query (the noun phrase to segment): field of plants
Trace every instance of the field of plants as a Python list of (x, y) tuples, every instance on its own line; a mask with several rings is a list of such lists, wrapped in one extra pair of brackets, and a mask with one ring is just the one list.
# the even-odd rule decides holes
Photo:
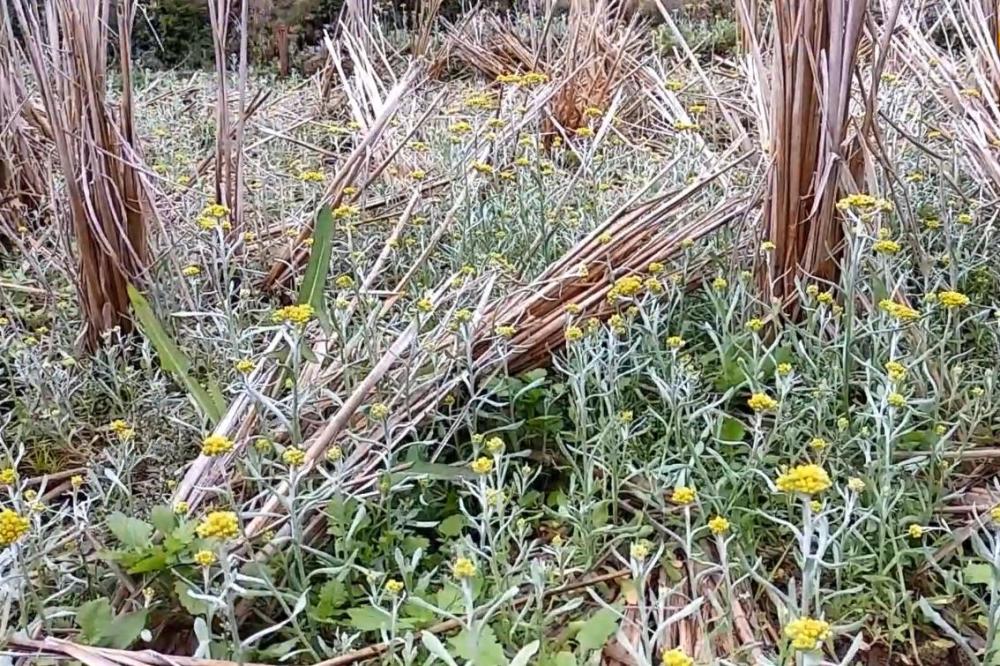
[(1000, 8), (989, 0), (736, 0), (726, 19), (664, 7), (655, 27), (620, 3), (580, 0), (563, 11), (533, 0), (510, 15), (472, 8), (455, 22), (436, 15), (439, 2), (419, 3), (407, 22), (388, 22), (365, 0), (349, 0), (321, 45), (326, 65), (308, 78), (247, 58), (247, 0), (210, 0), (215, 71), (146, 70), (132, 61), (129, 34), (144, 12), (133, 0), (7, 0), (0, 24), (0, 664), (80, 663), (89, 666), (396, 665), (553, 666), (1000, 665), (1000, 380), (1000, 221)]

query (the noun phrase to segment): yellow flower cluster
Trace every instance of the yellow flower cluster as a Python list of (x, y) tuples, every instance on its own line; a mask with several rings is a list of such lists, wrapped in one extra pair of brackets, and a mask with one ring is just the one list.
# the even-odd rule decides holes
[(864, 213), (868, 213), (877, 211), (890, 212), (893, 210), (893, 204), (888, 200), (877, 198), (869, 194), (861, 193), (855, 193), (844, 197), (839, 200), (836, 205), (838, 209), (843, 211), (853, 209)]
[(574, 325), (569, 325), (565, 330), (565, 338), (567, 342), (574, 342), (579, 340), (583, 338), (584, 334), (583, 330), (579, 327)]
[(799, 493), (807, 495), (813, 495), (827, 490), (831, 485), (830, 477), (823, 468), (815, 464), (807, 464), (794, 467), (780, 474), (775, 482), (779, 491), (790, 493)]
[(30, 524), (28, 519), (9, 509), (3, 509), (0, 513), (0, 549), (9, 546), (19, 541), (27, 532)]
[(709, 520), (707, 524), (709, 529), (713, 534), (718, 535), (726, 533), (730, 528), (730, 521), (724, 517), (720, 516), (716, 516)]
[(198, 536), (204, 539), (210, 538), (229, 539), (237, 536), (239, 528), (238, 518), (235, 512), (229, 511), (213, 511), (203, 518), (203, 519), (196, 529)]
[(129, 423), (122, 419), (114, 419), (109, 425), (110, 429), (117, 435), (120, 440), (125, 441), (131, 440), (135, 436), (135, 431)]
[(275, 311), (272, 315), (272, 320), (276, 323), (282, 323), (293, 324), (301, 327), (306, 325), (315, 315), (314, 308), (308, 304), (297, 304), (283, 307)]
[(670, 336), (665, 340), (667, 347), (673, 350), (677, 350), (684, 346), (686, 342), (681, 336), (673, 335), (675, 336)]
[(404, 583), (398, 580), (394, 579), (389, 579), (385, 584), (385, 588), (387, 592), (391, 595), (395, 596), (399, 594), (403, 591), (405, 587)]
[(642, 289), (643, 283), (641, 278), (634, 275), (630, 275), (618, 279), (609, 291), (607, 295), (607, 300), (612, 303), (616, 302), (621, 297), (633, 297), (639, 294)]
[(901, 381), (905, 378), (907, 371), (905, 367), (897, 361), (892, 360), (885, 363), (885, 369), (887, 372), (889, 379), (894, 383)]
[(785, 628), (785, 634), (791, 639), (793, 648), (797, 650), (808, 651), (817, 649), (821, 643), (828, 639), (832, 634), (830, 624), (825, 621), (808, 617), (803, 617), (790, 621)]
[(505, 448), (505, 444), (502, 438), (495, 436), (485, 441), (485, 447), (488, 452), (493, 455), (499, 455)]
[(18, 476), (16, 470), (10, 467), (0, 469), (0, 485), (9, 486), (17, 482)]
[(904, 304), (898, 303), (889, 299), (884, 299), (879, 302), (879, 309), (885, 312), (898, 321), (905, 322), (911, 321), (919, 317), (920, 313), (916, 310)]
[(326, 175), (321, 171), (311, 170), (299, 172), (299, 179), (304, 182), (324, 182)]
[(697, 496), (695, 491), (692, 487), (684, 486), (679, 486), (672, 492), (671, 501), (677, 504), (684, 505), (688, 505), (694, 502)]
[(902, 249), (899, 243), (890, 239), (880, 239), (875, 242), (872, 247), (874, 252), (882, 254), (896, 254)]
[(947, 309), (953, 309), (966, 306), (970, 302), (969, 298), (965, 294), (956, 291), (946, 290), (937, 293), (937, 302)]
[(665, 650), (662, 654), (662, 662), (663, 666), (693, 666), (693, 659), (687, 655), (682, 650), (675, 648)]
[(390, 410), (388, 406), (380, 402), (372, 405), (369, 410), (369, 414), (371, 418), (377, 421), (383, 421), (390, 415)]
[(485, 475), (491, 472), (493, 468), (493, 460), (484, 456), (473, 461), (470, 466), (473, 472), (481, 475)]
[(282, 461), (287, 465), (292, 468), (300, 466), (305, 462), (306, 455), (304, 451), (296, 447), (289, 447), (284, 450), (282, 454)]
[(451, 569), (453, 577), (460, 579), (466, 579), (474, 577), (477, 573), (477, 569), (474, 563), (471, 559), (464, 557), (458, 557), (453, 563)]
[(201, 454), (207, 456), (218, 456), (232, 451), (234, 445), (233, 441), (224, 435), (218, 434), (213, 434), (203, 439), (201, 449)]
[(779, 405), (778, 401), (764, 393), (753, 393), (747, 402), (748, 406), (755, 412), (775, 411)]
[(203, 567), (211, 567), (217, 560), (216, 554), (209, 550), (200, 550), (194, 554), (193, 558), (195, 563)]

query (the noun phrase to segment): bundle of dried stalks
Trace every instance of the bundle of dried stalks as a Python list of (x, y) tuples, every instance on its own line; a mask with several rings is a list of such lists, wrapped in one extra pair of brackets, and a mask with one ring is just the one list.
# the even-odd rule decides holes
[(36, 111), (28, 96), (21, 72), (16, 66), (13, 46), (12, 22), (7, 3), (0, 7), (0, 241), (15, 238), (18, 228), (28, 226), (30, 212), (40, 208), (48, 188), (47, 169), (47, 153), (42, 132), (32, 122), (32, 116)]
[[(507, 371), (515, 373), (544, 365), (551, 354), (565, 344), (564, 332), (567, 322), (566, 306), (571, 304), (580, 308), (576, 317), (606, 319), (616, 311), (615, 305), (608, 300), (608, 294), (619, 277), (643, 273), (651, 262), (667, 263), (679, 253), (684, 241), (701, 238), (745, 213), (751, 204), (745, 199), (725, 199), (707, 210), (696, 195), (749, 155), (733, 159), (727, 154), (721, 158), (725, 166), (684, 189), (660, 195), (634, 208), (622, 208), (546, 270), (527, 287), (492, 305), (483, 318), (484, 326), (479, 332), (481, 342), (476, 350), (485, 354), (493, 350), (492, 332), (497, 325), (513, 325), (517, 331), (509, 340), (510, 352), (505, 361)], [(611, 242), (603, 242), (610, 235)]]
[(483, 74), (491, 81), (501, 75), (514, 72), (535, 70), (546, 71), (546, 65), (537, 59), (530, 48), (526, 45), (512, 25), (503, 21), (492, 12), (481, 11), (475, 14), (459, 25), (449, 27), (446, 42), (447, 52), (468, 67)]
[(40, 17), (38, 4), (25, 0), (11, 0), (24, 38), (23, 47), (17, 46), (18, 66), (31, 70), (48, 119), (68, 201), (67, 207), (79, 269), (77, 286), (85, 322), (80, 341), (88, 348), (97, 344), (101, 332), (115, 326), (130, 327), (129, 302), (125, 286), (142, 278), (148, 256), (144, 206), (148, 211), (150, 200), (144, 191), (134, 130), (131, 90), (131, 62), (130, 33), (135, 10), (134, 1), (117, 1), (117, 30), (123, 91), (117, 115), (106, 98), (107, 82), (106, 68), (112, 6), (111, 0), (49, 0)]
[[(775, 0), (774, 5), (775, 40), (772, 66), (769, 128), (771, 157), (770, 190), (764, 209), (767, 238), (777, 245), (770, 263), (759, 272), (766, 293), (792, 304), (798, 280), (807, 275), (834, 282), (838, 275), (837, 255), (843, 234), (835, 205), (850, 175), (844, 161), (852, 83), (856, 70), (856, 58), (867, 7), (866, 0)], [(754, 59), (764, 61), (758, 53)]]

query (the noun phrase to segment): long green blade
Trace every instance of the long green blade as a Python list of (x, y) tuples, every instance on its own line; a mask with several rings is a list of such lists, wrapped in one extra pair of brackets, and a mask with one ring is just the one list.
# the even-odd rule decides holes
[(332, 251), (333, 215), (328, 205), (324, 205), (319, 211), (313, 232), (313, 243), (309, 260), (299, 292), (298, 303), (311, 305), (318, 314), (324, 311), (324, 291), (327, 279)]
[(223, 412), (222, 408), (196, 380), (191, 377), (189, 373), (191, 366), (190, 360), (175, 343), (157, 318), (148, 301), (131, 283), (126, 289), (143, 334), (148, 338), (157, 352), (162, 369), (173, 376), (175, 380), (185, 388), (204, 415), (214, 424), (222, 418)]

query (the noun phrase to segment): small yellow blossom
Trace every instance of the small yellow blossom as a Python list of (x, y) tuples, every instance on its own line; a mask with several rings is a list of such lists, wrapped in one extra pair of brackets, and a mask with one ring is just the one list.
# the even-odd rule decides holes
[(684, 486), (679, 486), (672, 492), (671, 501), (677, 504), (684, 505), (688, 505), (695, 501), (697, 495), (695, 491), (692, 487)]
[(190, 277), (194, 277), (200, 275), (202, 271), (200, 267), (196, 265), (192, 264), (184, 267), (181, 272), (183, 276)]
[(830, 444), (824, 438), (820, 437), (813, 437), (809, 443), (809, 447), (817, 451), (821, 451), (827, 448)]
[(680, 336), (675, 335), (667, 338), (666, 343), (667, 347), (674, 350), (678, 350), (686, 344), (686, 341)]
[(22, 539), (29, 529), (30, 524), (29, 520), (10, 509), (3, 509), (0, 513), (0, 548), (4, 548), (13, 544)]
[(566, 326), (565, 333), (565, 338), (567, 342), (574, 342), (579, 340), (583, 338), (584, 334), (583, 330), (579, 327), (574, 325)]
[(897, 361), (893, 360), (885, 363), (885, 367), (890, 381), (895, 383), (904, 379), (907, 372), (906, 367)]
[(730, 528), (730, 521), (724, 517), (717, 515), (708, 521), (707, 525), (712, 533), (716, 535), (720, 535), (726, 533)]
[(785, 627), (785, 635), (791, 639), (793, 649), (803, 651), (811, 651), (815, 650), (832, 635), (831, 626), (826, 621), (807, 617), (791, 620)]
[(234, 442), (224, 435), (218, 434), (212, 434), (203, 439), (201, 449), (201, 454), (207, 456), (220, 456), (233, 450)]
[(296, 325), (300, 327), (304, 326), (315, 316), (315, 312), (312, 306), (308, 304), (298, 304), (283, 307), (275, 311), (272, 315), (272, 320), (276, 323), (284, 323)]
[(499, 336), (506, 339), (510, 339), (516, 334), (517, 330), (515, 326), (511, 325), (499, 325), (495, 327), (495, 333)]
[(901, 394), (896, 392), (891, 392), (887, 397), (887, 403), (892, 407), (897, 408), (901, 408), (906, 406), (907, 402), (905, 397)]
[(70, 479), (71, 487), (74, 489), (78, 489), (82, 487), (84, 483), (84, 477), (81, 475), (73, 475)]
[(203, 518), (203, 519), (196, 529), (198, 536), (204, 539), (211, 538), (226, 539), (230, 539), (238, 535), (239, 523), (236, 513), (231, 511), (213, 511)]
[(912, 539), (921, 539), (925, 532), (925, 528), (919, 524), (913, 523), (908, 526), (907, 531), (907, 535)]
[(325, 456), (327, 461), (335, 463), (343, 459), (343, 451), (341, 447), (337, 445), (332, 445), (326, 452)]
[(175, 503), (173, 509), (174, 513), (178, 515), (185, 515), (189, 510), (189, 502), (181, 500)]
[(403, 582), (395, 579), (388, 579), (385, 584), (385, 588), (388, 593), (393, 596), (397, 596), (404, 590), (405, 586)]
[(372, 418), (377, 421), (384, 421), (390, 414), (390, 410), (388, 406), (380, 402), (373, 404), (370, 408), (369, 413)]
[(298, 178), (304, 182), (323, 182), (325, 179), (325, 174), (319, 171), (313, 170), (309, 170), (300, 172)]
[(861, 479), (857, 477), (851, 477), (848, 481), (847, 485), (848, 489), (855, 493), (859, 493), (863, 491), (866, 486), (865, 482)]
[(644, 540), (634, 542), (630, 546), (630, 556), (637, 561), (641, 561), (649, 556), (650, 548), (648, 543)]
[(208, 568), (217, 562), (217, 557), (214, 552), (207, 550), (200, 550), (194, 554), (194, 560), (197, 565)]
[(255, 367), (255, 363), (250, 359), (244, 358), (237, 361), (234, 365), (235, 369), (239, 372), (243, 374), (247, 374), (253, 371)]
[(764, 327), (764, 323), (761, 319), (757, 318), (753, 318), (747, 322), (746, 327), (749, 331), (758, 332)]
[(498, 455), (504, 451), (505, 444), (502, 438), (495, 436), (485, 441), (485, 447), (488, 452), (493, 455)]
[(712, 286), (715, 290), (720, 291), (724, 290), (728, 287), (728, 282), (725, 278), (720, 276), (715, 278), (712, 282)]
[(807, 495), (813, 495), (824, 491), (830, 487), (831, 483), (830, 477), (822, 467), (814, 464), (807, 464), (794, 467), (780, 474), (775, 482), (779, 491), (790, 493), (799, 493)]
[(687, 655), (681, 650), (677, 648), (672, 648), (664, 651), (661, 658), (662, 666), (693, 666), (694, 662), (692, 658)]
[(493, 468), (493, 460), (484, 456), (473, 461), (470, 465), (471, 470), (477, 474), (484, 475), (489, 474)]
[(18, 478), (16, 470), (10, 467), (0, 469), (0, 485), (11, 486), (15, 484)]
[(780, 376), (788, 376), (793, 370), (793, 366), (789, 363), (783, 362), (776, 365), (776, 373)]
[(880, 239), (873, 244), (872, 248), (874, 252), (884, 254), (895, 254), (899, 252), (901, 248), (900, 244), (894, 240), (886, 239)]
[(284, 450), (282, 454), (282, 461), (291, 468), (299, 467), (305, 462), (306, 454), (302, 449), (295, 447), (289, 447)]
[(477, 569), (474, 563), (471, 559), (464, 557), (459, 557), (452, 563), (451, 570), (452, 576), (458, 579), (468, 579), (473, 577), (477, 574)]
[(947, 309), (953, 309), (962, 307), (968, 305), (970, 301), (968, 297), (964, 294), (956, 291), (946, 290), (937, 293), (937, 302)]
[(754, 393), (748, 400), (747, 405), (755, 412), (773, 411), (779, 407), (778, 401), (764, 393)]

